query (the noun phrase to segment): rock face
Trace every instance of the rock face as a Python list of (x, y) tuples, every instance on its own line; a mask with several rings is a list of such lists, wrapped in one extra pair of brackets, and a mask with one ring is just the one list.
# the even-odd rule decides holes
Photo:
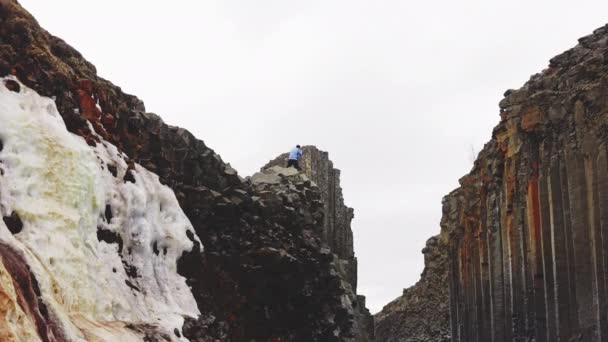
[[(325, 214), (321, 236), (323, 240), (342, 261), (344, 266), (347, 270), (349, 281), (356, 290), (357, 261), (354, 255), (353, 242), (353, 235), (351, 227), (351, 222), (354, 217), (354, 210), (345, 205), (340, 184), (340, 170), (334, 168), (327, 152), (318, 150), (315, 146), (303, 146), (303, 154), (299, 162), (302, 172), (316, 184), (321, 193)], [(266, 164), (263, 169), (267, 169), (273, 166), (286, 166), (289, 154), (283, 154)]]
[(493, 137), (480, 154), (471, 173), (460, 180), (461, 186), (444, 199), (443, 234), (449, 234), (451, 325), (453, 341), (604, 341), (608, 339), (608, 89), (608, 25), (579, 40), (578, 46), (552, 59), (549, 68), (534, 76), (520, 90), (508, 91), (500, 104), (502, 121), (494, 130)]
[(239, 341), (353, 341), (358, 335), (357, 326), (351, 316), (356, 302), (345, 296), (345, 284), (352, 284), (352, 265), (344, 272), (332, 253), (323, 247), (324, 222), (319, 222), (318, 194), (305, 191), (298, 210), (242, 178), (212, 150), (183, 129), (166, 125), (157, 115), (145, 112), (144, 103), (96, 75), (95, 68), (66, 43), (43, 30), (15, 0), (0, 0), (0, 186), (0, 302), (0, 339), (4, 341), (21, 340), (63, 341), (67, 340), (134, 341), (146, 340)]
[[(314, 182), (316, 188), (320, 193), (320, 197), (323, 208), (322, 229), (318, 232), (324, 244), (328, 246), (335, 257), (335, 263), (343, 278), (347, 279), (345, 286), (350, 301), (354, 303), (355, 309), (354, 314), (358, 336), (367, 336), (367, 338), (360, 341), (373, 340), (374, 331), (373, 326), (373, 319), (365, 305), (365, 297), (357, 294), (357, 261), (355, 257), (353, 245), (353, 233), (351, 227), (351, 222), (354, 217), (354, 210), (345, 205), (340, 182), (340, 170), (334, 168), (327, 152), (321, 151), (314, 146), (304, 146), (302, 156), (299, 162), (301, 173)], [(288, 154), (282, 154), (262, 168), (262, 172), (252, 178), (267, 174), (272, 174), (286, 166)], [(289, 173), (297, 172), (294, 168), (288, 168)]]
[(426, 246), (422, 251), (425, 258), (425, 268), (418, 283), (411, 287), (403, 290), (403, 295), (386, 305), (381, 312), (374, 315), (375, 325), (375, 342), (450, 342), (449, 292), (448, 287), (448, 242), (446, 236), (436, 236), (427, 240)]
[(445, 326), (446, 307), (437, 300), (445, 290), (440, 279), (448, 268), (450, 325), (452, 341), (466, 342), (505, 341), (608, 341), (608, 38), (608, 25), (579, 40), (578, 46), (552, 59), (549, 68), (531, 78), (520, 90), (508, 90), (500, 104), (502, 120), (494, 130), (492, 139), (480, 153), (471, 172), (460, 180), (461, 186), (444, 198), (441, 237), (438, 244), (439, 254), (447, 256), (446, 263), (433, 272), (426, 253), (426, 268), (419, 283), (389, 305), (377, 317), (377, 341), (443, 341), (447, 334), (437, 334), (434, 322), (423, 323), (420, 317), (431, 317), (434, 312)]

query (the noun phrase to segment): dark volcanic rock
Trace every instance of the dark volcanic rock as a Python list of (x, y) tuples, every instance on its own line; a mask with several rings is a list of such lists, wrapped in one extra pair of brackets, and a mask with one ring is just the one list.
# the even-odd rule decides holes
[[(323, 240), (342, 261), (347, 271), (349, 281), (355, 290), (357, 285), (357, 261), (354, 254), (353, 243), (353, 236), (351, 228), (351, 222), (354, 217), (353, 209), (345, 205), (340, 184), (340, 170), (334, 168), (333, 163), (329, 158), (327, 152), (321, 151), (313, 146), (303, 146), (303, 155), (299, 163), (303, 173), (307, 175), (319, 188), (323, 202), (325, 217), (322, 222), (323, 228), (320, 233)], [(288, 154), (283, 154), (267, 164), (263, 169), (269, 168), (273, 166), (279, 166), (286, 167)]]
[[(460, 180), (461, 186), (444, 198), (441, 239), (445, 244), (449, 284), (452, 341), (473, 342), (498, 341), (581, 341), (608, 341), (608, 148), (608, 25), (579, 40), (578, 46), (552, 59), (549, 68), (534, 76), (519, 90), (508, 90), (500, 103), (501, 121), (494, 130), (492, 139), (480, 153), (471, 172)], [(436, 295), (445, 291), (428, 282), (428, 264), (420, 282), (400, 299), (390, 304), (377, 316), (379, 341), (407, 340), (413, 327), (415, 331), (421, 317), (429, 317), (434, 311), (443, 321), (445, 305), (437, 307)], [(428, 335), (421, 335), (416, 341), (441, 341), (443, 337), (430, 330)], [(412, 303), (412, 296), (424, 303)]]
[[(335, 263), (339, 272), (347, 281), (347, 290), (349, 299), (354, 305), (354, 313), (357, 335), (360, 341), (373, 340), (374, 331), (373, 326), (373, 318), (365, 306), (365, 297), (357, 294), (357, 260), (354, 253), (353, 242), (353, 233), (351, 227), (351, 222), (354, 217), (354, 210), (345, 205), (340, 184), (340, 170), (334, 168), (333, 163), (329, 158), (328, 153), (320, 150), (313, 146), (303, 146), (303, 155), (299, 163), (302, 170), (302, 174), (314, 182), (315, 187), (320, 194), (323, 216), (318, 232), (324, 244), (326, 244), (335, 256)], [(271, 161), (262, 168), (262, 173), (255, 176), (260, 177), (266, 173), (273, 174), (273, 169), (285, 167), (287, 163), (288, 154), (284, 154)], [(281, 172), (297, 173), (294, 167)]]
[[(91, 129), (126, 153), (131, 170), (137, 162), (160, 176), (160, 181), (171, 187), (205, 247), (198, 246), (182, 256), (177, 270), (188, 279), (202, 314), (198, 319), (187, 319), (183, 332), (186, 337), (196, 341), (218, 340), (227, 341), (349, 341), (356, 335), (351, 315), (353, 303), (344, 302), (344, 283), (348, 283), (337, 270), (333, 256), (321, 247), (322, 240), (318, 233), (323, 230), (313, 207), (300, 207), (282, 198), (258, 191), (245, 181), (212, 150), (186, 130), (166, 125), (157, 115), (145, 112), (143, 102), (96, 75), (95, 67), (62, 40), (49, 34), (15, 1), (0, 0), (0, 73), (15, 75), (22, 83), (43, 95), (54, 99), (69, 131), (83, 137), (90, 146), (101, 142)], [(305, 206), (314, 202), (314, 194), (304, 191)], [(133, 177), (126, 177), (124, 181), (134, 181)]]
[(500, 103), (502, 120), (494, 130), (493, 138), (483, 149), (470, 174), (461, 179), (461, 187), (445, 198), (444, 234), (450, 234), (450, 280), (452, 333), (455, 341), (602, 341), (608, 340), (608, 261), (608, 161), (608, 25), (579, 40), (578, 46), (552, 59), (548, 69), (534, 76), (520, 89), (512, 92)]

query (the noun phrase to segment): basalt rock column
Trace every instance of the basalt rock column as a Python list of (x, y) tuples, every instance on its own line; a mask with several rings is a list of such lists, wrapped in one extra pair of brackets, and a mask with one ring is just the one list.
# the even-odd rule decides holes
[(432, 255), (445, 255), (444, 262), (429, 264), (429, 245), (425, 250), (426, 267), (419, 284), (404, 291), (404, 295), (386, 306), (376, 317), (376, 336), (379, 341), (441, 341), (447, 336), (436, 331), (437, 321), (419, 319), (435, 308), (437, 317), (445, 317), (445, 311), (437, 301), (437, 294), (445, 293), (445, 286), (437, 276), (443, 274), (448, 277), (451, 340), (460, 342), (511, 341), (576, 341), (595, 342), (608, 340), (608, 60), (608, 25), (579, 40), (578, 46), (552, 59), (548, 68), (530, 79), (521, 89), (508, 91), (500, 105), (501, 121), (494, 130), (492, 139), (480, 153), (471, 172), (460, 180), (461, 186), (444, 198), (439, 244), (430, 250)]
[(501, 104), (501, 122), (494, 130), (493, 137), (480, 154), (470, 174), (461, 179), (461, 187), (445, 197), (443, 234), (449, 234), (451, 323), (453, 341), (608, 341), (608, 44), (608, 27), (604, 27), (579, 40), (578, 46), (552, 59), (549, 68), (534, 76), (520, 90), (508, 91)]

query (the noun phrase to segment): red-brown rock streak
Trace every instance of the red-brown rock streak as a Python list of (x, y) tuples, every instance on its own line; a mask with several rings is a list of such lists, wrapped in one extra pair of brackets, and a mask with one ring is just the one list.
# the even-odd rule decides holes
[(608, 108), (608, 27), (604, 27), (579, 40), (580, 45), (551, 60), (550, 68), (535, 76), (521, 89), (509, 92), (500, 105), (502, 121), (494, 130), (493, 138), (481, 152), (470, 174), (461, 179), (461, 187), (445, 198), (444, 234), (449, 234), (450, 266), (451, 326), (453, 341), (603, 341), (608, 339), (607, 303), (608, 249), (608, 166), (607, 162)]

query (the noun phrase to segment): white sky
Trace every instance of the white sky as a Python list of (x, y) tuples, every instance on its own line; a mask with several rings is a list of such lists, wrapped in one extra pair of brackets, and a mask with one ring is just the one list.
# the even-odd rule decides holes
[(493, 126), (499, 121), (497, 104), (507, 88), (518, 88), (533, 74), (545, 68), (550, 58), (576, 44), (576, 39), (607, 23), (608, 1), (517, 0), (505, 1), (438, 0), (420, 1), (346, 0), (342, 1), (246, 0), (167, 1), (141, 0), (19, 0), (47, 30), (69, 42), (97, 67), (99, 74), (145, 101), (147, 110), (161, 115), (167, 123), (185, 127), (207, 143), (244, 175), (251, 174), (273, 157), (290, 149), (294, 144), (312, 144), (330, 152), (330, 157), (341, 171), (346, 203), (355, 208), (355, 250), (359, 260), (359, 292), (368, 296), (368, 305), (374, 313), (418, 280), (423, 267), (422, 249), (427, 238), (439, 232), (442, 197), (456, 187), (458, 179), (471, 169), (473, 155), (490, 139)]

